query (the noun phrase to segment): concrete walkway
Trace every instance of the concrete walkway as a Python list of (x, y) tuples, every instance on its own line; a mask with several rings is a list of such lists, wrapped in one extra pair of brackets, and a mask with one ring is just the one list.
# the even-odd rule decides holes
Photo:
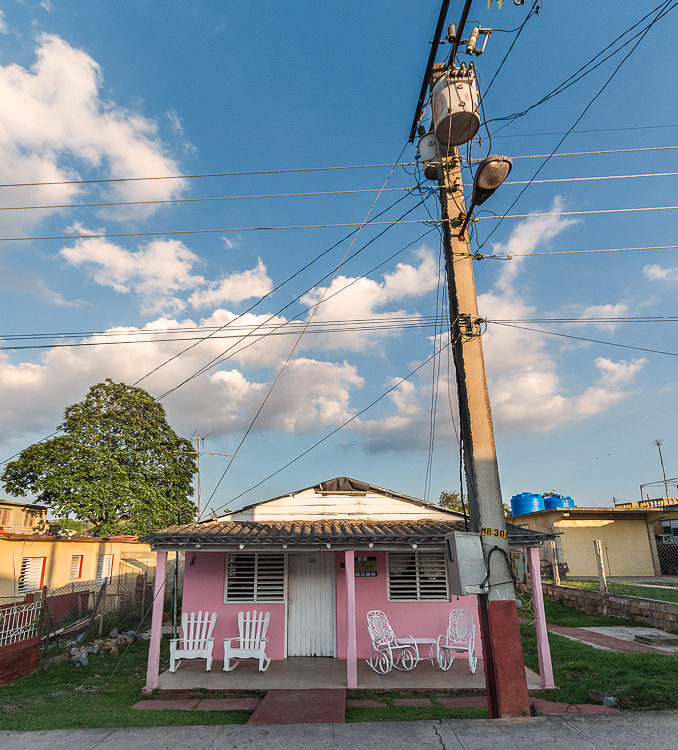
[(656, 653), (672, 656), (672, 651), (665, 650), (607, 634), (598, 629), (577, 627), (569, 627), (550, 624), (546, 624), (549, 631), (603, 650), (609, 650), (627, 653)]
[(341, 724), (204, 726), (132, 728), (27, 732), (0, 732), (0, 746), (5, 750), (102, 750), (109, 747), (118, 750), (162, 750), (185, 747), (219, 750), (267, 748), (279, 750), (297, 750), (301, 748), (329, 748), (333, 750), (354, 750), (358, 748), (393, 750), (504, 750), (518, 747), (522, 750), (541, 750), (555, 748), (585, 750), (636, 750), (650, 747), (654, 750), (674, 750), (678, 733), (678, 711), (662, 712), (629, 712), (606, 716), (543, 717), (499, 720), (454, 720)]

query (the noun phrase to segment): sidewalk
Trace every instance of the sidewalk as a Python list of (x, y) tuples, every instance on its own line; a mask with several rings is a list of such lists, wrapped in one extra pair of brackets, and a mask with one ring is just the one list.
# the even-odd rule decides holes
[(354, 750), (358, 748), (393, 750), (478, 750), (505, 750), (518, 747), (522, 750), (543, 750), (547, 748), (594, 750), (636, 750), (647, 747), (657, 750), (675, 749), (678, 732), (678, 711), (660, 712), (629, 712), (612, 715), (549, 717), (495, 720), (454, 720), (341, 724), (202, 726), (12, 732), (0, 731), (0, 746), (5, 750), (102, 750), (109, 747), (118, 750), (164, 750), (181, 747), (210, 748), (217, 750), (268, 748), (279, 750), (297, 750), (301, 748), (329, 748), (333, 750)]

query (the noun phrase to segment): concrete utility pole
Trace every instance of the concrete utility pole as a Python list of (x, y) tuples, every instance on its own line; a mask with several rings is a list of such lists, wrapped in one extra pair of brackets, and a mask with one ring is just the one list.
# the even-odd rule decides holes
[[(505, 533), (506, 527), (502, 503), (489, 396), (488, 392), (470, 246), (467, 238), (458, 234), (466, 214), (461, 166), (457, 147), (442, 154), (439, 170), (439, 180), (450, 309), (451, 334), (458, 392), (461, 434), (463, 444), (471, 525), (471, 530), (478, 532), (484, 527)], [(500, 536), (481, 535), (483, 550), (489, 574), (487, 594), (478, 596), (484, 665), (490, 717), (529, 714), (529, 703), (512, 572), (507, 539)], [(433, 70), (431, 89), (445, 69), (445, 65), (436, 65)]]
[(658, 449), (659, 455), (663, 476), (664, 485), (665, 489), (665, 493), (664, 497), (668, 499), (668, 487), (665, 469), (663, 459), (661, 448), (663, 441), (657, 438), (654, 442)]

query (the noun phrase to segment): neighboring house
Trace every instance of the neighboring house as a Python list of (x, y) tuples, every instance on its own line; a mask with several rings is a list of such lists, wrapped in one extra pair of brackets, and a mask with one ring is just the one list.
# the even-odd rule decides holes
[(27, 595), (48, 586), (50, 594), (98, 588), (104, 580), (112, 584), (127, 579), (136, 578), (139, 574), (155, 568), (155, 554), (147, 544), (141, 543), (133, 537), (61, 537), (0, 532), (0, 604), (21, 600)]
[(616, 503), (614, 507), (626, 509), (637, 508), (657, 511), (653, 517), (652, 526), (656, 541), (662, 575), (678, 575), (678, 498), (663, 497), (652, 499), (642, 500), (636, 503)]
[(9, 501), (0, 499), (0, 531), (18, 534), (40, 534), (47, 533), (48, 526), (47, 519), (47, 508), (43, 506)]
[(650, 577), (662, 574), (655, 534), (655, 524), (662, 518), (662, 512), (653, 507), (637, 507), (589, 508), (577, 507), (548, 509), (510, 517), (511, 523), (524, 528), (551, 534), (559, 534), (555, 543), (557, 561), (553, 557), (553, 545), (544, 545), (541, 551), (541, 557), (552, 565), (556, 562), (567, 565), (568, 577), (598, 577), (598, 572), (593, 543), (597, 539), (601, 541), (606, 574), (610, 577)]
[[(449, 532), (466, 530), (463, 514), (346, 477), (340, 477), (247, 507), (212, 520), (172, 527), (143, 537), (158, 553), (158, 582), (169, 551), (185, 551), (183, 611), (216, 611), (214, 658), (223, 659), (223, 639), (238, 634), (237, 614), (242, 610), (265, 610), (270, 612), (267, 655), (276, 661), (293, 656), (321, 656), (347, 659), (347, 669), (359, 659), (368, 658), (373, 648), (365, 628), (367, 611), (377, 609), (385, 611), (395, 631), (422, 638), (444, 633), (451, 607), (469, 608), (478, 624), (477, 597), (449, 595), (444, 539)], [(537, 546), (545, 536), (515, 527), (509, 527), (509, 540), (518, 545)], [(157, 667), (151, 664), (160, 642), (151, 642), (147, 690), (157, 685)], [(159, 622), (154, 611), (154, 631), (159, 639)]]

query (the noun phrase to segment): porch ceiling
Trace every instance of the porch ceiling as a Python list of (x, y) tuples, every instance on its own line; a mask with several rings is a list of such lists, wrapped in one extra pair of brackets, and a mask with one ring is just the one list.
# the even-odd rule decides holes
[[(328, 519), (321, 521), (307, 521), (269, 522), (217, 520), (170, 527), (150, 534), (141, 539), (155, 546), (166, 548), (198, 544), (205, 547), (245, 544), (249, 547), (291, 545), (297, 546), (326, 544), (339, 545), (439, 544), (443, 543), (446, 535), (454, 531), (465, 531), (463, 519), (437, 520), (388, 521)], [(533, 530), (507, 524), (509, 542), (514, 544), (539, 543), (550, 536)]]

